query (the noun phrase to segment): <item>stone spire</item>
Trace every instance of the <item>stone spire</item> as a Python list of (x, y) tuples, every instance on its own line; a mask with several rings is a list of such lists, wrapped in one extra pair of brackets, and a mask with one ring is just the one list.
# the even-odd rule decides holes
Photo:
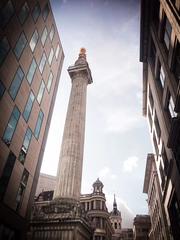
[(117, 209), (117, 205), (115, 195), (114, 193), (114, 199), (113, 206), (113, 210), (116, 211)]
[(79, 56), (74, 65), (68, 68), (68, 72), (70, 76), (72, 81), (72, 85), (68, 108), (66, 118), (61, 149), (60, 157), (57, 174), (57, 184), (54, 196), (55, 199), (72, 199), (79, 202), (81, 187), (82, 170), (83, 162), (84, 141), (85, 127), (86, 103), (86, 99), (87, 85), (92, 83), (92, 78), (90, 69), (88, 64), (86, 60), (86, 51), (83, 47), (80, 51)]

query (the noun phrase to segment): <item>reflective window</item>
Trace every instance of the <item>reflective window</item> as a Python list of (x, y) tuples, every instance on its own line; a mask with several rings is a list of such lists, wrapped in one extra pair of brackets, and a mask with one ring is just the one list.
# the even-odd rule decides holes
[(24, 118), (27, 123), (28, 120), (33, 106), (34, 100), (35, 98), (33, 93), (31, 92), (30, 94), (24, 110), (23, 115)]
[(179, 83), (180, 79), (180, 44), (178, 40), (177, 45), (175, 49), (174, 60), (173, 68), (173, 72), (175, 76), (177, 83)]
[(164, 88), (165, 80), (165, 74), (163, 69), (161, 65), (160, 72), (160, 80), (162, 88)]
[(55, 54), (56, 58), (57, 60), (58, 58), (58, 54), (59, 56), (60, 47), (58, 43)]
[(17, 58), (18, 59), (19, 59), (27, 43), (27, 40), (25, 34), (22, 32), (18, 40), (14, 49), (14, 52)]
[(47, 87), (48, 92), (50, 92), (51, 87), (53, 79), (53, 75), (51, 71), (48, 78)]
[(30, 128), (28, 128), (25, 135), (23, 143), (19, 156), (19, 161), (22, 163), (24, 163), (27, 153), (30, 143), (32, 137), (32, 133)]
[(0, 180), (0, 199), (2, 200), (4, 196), (10, 179), (13, 169), (16, 159), (16, 157), (10, 150), (10, 153), (9, 154), (3, 170), (2, 173)]
[(19, 18), (20, 23), (23, 24), (27, 18), (29, 14), (29, 8), (27, 2), (25, 2), (20, 11), (18, 16)]
[(8, 22), (14, 13), (14, 8), (11, 1), (9, 0), (6, 4), (0, 11), (0, 26), (4, 27)]
[(44, 81), (42, 80), (38, 93), (37, 98), (38, 103), (40, 104), (44, 93), (45, 87)]
[(55, 31), (54, 26), (53, 24), (50, 31), (50, 39), (52, 42), (54, 35)]
[(27, 170), (25, 169), (24, 169), (20, 184), (17, 194), (16, 199), (16, 211), (18, 211), (21, 207), (21, 206), (23, 199), (24, 193), (27, 185), (29, 174)]
[(53, 47), (52, 49), (51, 47), (50, 53), (48, 59), (49, 64), (51, 65), (53, 59), (54, 53)]
[(3, 140), (5, 144), (9, 146), (10, 144), (15, 130), (20, 116), (20, 112), (16, 106), (15, 106), (13, 110), (9, 120), (3, 136)]
[(47, 33), (47, 28), (45, 27), (42, 34), (41, 39), (41, 40), (43, 47), (47, 38), (48, 32)]
[(31, 84), (36, 70), (37, 66), (36, 62), (33, 57), (30, 67), (29, 66), (29, 70), (27, 75), (27, 79), (29, 83), (30, 84)]
[(4, 38), (0, 39), (0, 66), (6, 57), (9, 51), (10, 47), (8, 41), (6, 37), (2, 37)]
[(41, 11), (41, 9), (39, 3), (37, 3), (34, 8), (32, 12), (32, 16), (35, 23), (40, 15)]
[(39, 65), (39, 69), (42, 75), (46, 62), (46, 56), (44, 52), (43, 54), (40, 61)]
[(42, 111), (40, 110), (36, 124), (36, 125), (35, 129), (34, 134), (37, 140), (39, 137), (39, 136), (42, 124), (44, 115)]
[(0, 81), (0, 99), (1, 99), (5, 91), (5, 87), (3, 83)]
[(34, 51), (34, 50), (37, 44), (38, 40), (39, 37), (38, 32), (36, 29), (33, 34), (29, 44), (32, 51), (33, 53)]
[(45, 22), (46, 18), (47, 19), (49, 12), (50, 11), (48, 3), (47, 3), (44, 8), (42, 14), (42, 16)]
[(21, 68), (22, 67), (18, 67), (18, 68), (15, 75), (13, 80), (9, 89), (9, 93), (13, 100), (15, 99), (19, 89), (21, 85), (22, 81), (24, 77), (24, 74)]
[(172, 96), (170, 96), (168, 104), (168, 108), (171, 118), (178, 116), (177, 115), (177, 114), (174, 110), (175, 107), (174, 102)]
[(166, 16), (165, 25), (164, 40), (167, 50), (169, 50), (170, 44), (171, 35), (172, 29), (171, 25), (167, 17)]

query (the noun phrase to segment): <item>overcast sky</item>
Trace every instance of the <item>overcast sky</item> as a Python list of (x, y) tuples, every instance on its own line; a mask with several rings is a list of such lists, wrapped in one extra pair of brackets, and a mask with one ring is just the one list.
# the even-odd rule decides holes
[(122, 211), (123, 221), (122, 226), (128, 226), (135, 214), (146, 214), (147, 210), (146, 195), (142, 194), (146, 159), (147, 153), (152, 151), (146, 119), (142, 115), (142, 65), (139, 61), (139, 1), (135, 0), (118, 1), (98, 0), (52, 0), (52, 5), (55, 18), (65, 55), (65, 59), (52, 120), (42, 166), (41, 171), (52, 175), (56, 175), (57, 168), (64, 125), (71, 85), (71, 81), (67, 71), (68, 65), (73, 65), (78, 56), (79, 50), (82, 46), (87, 49), (87, 58), (92, 74), (94, 84), (88, 85), (87, 97), (85, 146), (82, 185), (82, 193), (91, 193), (93, 182), (99, 177), (104, 185), (104, 191), (106, 194), (108, 209), (112, 209), (113, 194), (116, 194), (119, 210)]

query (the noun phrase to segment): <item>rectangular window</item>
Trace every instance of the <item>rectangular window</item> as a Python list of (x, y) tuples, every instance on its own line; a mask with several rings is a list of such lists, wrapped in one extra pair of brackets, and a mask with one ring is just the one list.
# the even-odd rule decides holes
[(48, 92), (50, 92), (51, 87), (53, 79), (53, 75), (51, 71), (48, 78), (47, 87)]
[(25, 169), (24, 169), (20, 184), (17, 194), (16, 199), (16, 205), (17, 203), (16, 207), (16, 211), (18, 211), (20, 209), (24, 195), (28, 180), (29, 174), (27, 170)]
[(1, 80), (0, 82), (0, 99), (1, 99), (5, 91), (5, 87), (3, 83), (2, 82)]
[(43, 79), (42, 81), (38, 92), (37, 99), (38, 103), (40, 104), (43, 97), (44, 92), (45, 88), (45, 85)]
[(152, 94), (150, 87), (149, 88), (149, 101), (152, 113), (153, 113), (154, 103), (154, 102)]
[(43, 47), (45, 43), (47, 38), (48, 32), (47, 33), (47, 28), (45, 27), (42, 34), (41, 39), (41, 40)]
[(29, 70), (27, 74), (27, 79), (29, 83), (30, 84), (31, 84), (36, 70), (37, 66), (36, 62), (33, 57), (31, 64), (29, 68)]
[(31, 92), (30, 94), (24, 110), (23, 115), (24, 118), (27, 123), (28, 120), (33, 106), (34, 100), (35, 98), (33, 93)]
[(15, 56), (16, 54), (17, 59), (19, 59), (27, 43), (27, 40), (25, 34), (22, 32), (15, 46), (14, 50)]
[(152, 118), (151, 113), (149, 107), (148, 108), (148, 116), (150, 127), (151, 132), (152, 130)]
[(170, 44), (171, 35), (172, 29), (171, 25), (167, 17), (165, 19), (165, 25), (164, 38), (164, 42), (167, 49), (168, 50), (169, 50)]
[(177, 114), (174, 110), (175, 105), (174, 104), (174, 100), (173, 102), (172, 96), (170, 96), (168, 104), (168, 108), (171, 118), (178, 116), (177, 115)]
[(23, 78), (24, 78), (24, 74), (21, 68), (22, 67), (18, 67), (18, 68), (15, 75), (13, 80), (9, 89), (9, 93), (12, 99), (14, 100), (16, 97), (22, 82)]
[(164, 166), (164, 171), (167, 177), (168, 172), (169, 164), (169, 163), (166, 152), (164, 145), (164, 143), (162, 147), (162, 152), (161, 153)]
[(35, 23), (37, 21), (40, 15), (41, 11), (41, 9), (39, 3), (37, 3), (34, 8), (32, 12), (32, 16)]
[(180, 44), (178, 40), (177, 45), (175, 49), (174, 59), (173, 64), (173, 73), (174, 73), (177, 84), (179, 84), (180, 80)]
[(27, 154), (27, 153), (30, 143), (32, 136), (32, 132), (30, 128), (28, 128), (25, 135), (23, 143), (19, 156), (19, 160), (23, 165)]
[(156, 56), (156, 48), (153, 40), (151, 37), (151, 41), (150, 54), (150, 60), (154, 71), (155, 66)]
[(43, 54), (40, 61), (39, 65), (39, 69), (42, 75), (46, 62), (46, 56), (44, 52)]
[(5, 144), (9, 146), (11, 142), (12, 138), (16, 128), (20, 115), (20, 112), (16, 106), (15, 106), (13, 110), (9, 120), (3, 136), (3, 140)]
[(0, 39), (0, 66), (2, 64), (8, 53), (10, 48), (9, 43), (6, 37), (2, 37), (4, 38)]
[(160, 76), (159, 77), (161, 84), (162, 88), (164, 88), (165, 82), (165, 74), (163, 69), (161, 65), (160, 72)]
[(50, 11), (48, 3), (47, 3), (44, 8), (42, 14), (42, 16), (45, 22), (46, 18), (47, 19), (49, 12)]
[(50, 53), (48, 59), (49, 64), (51, 65), (53, 59), (54, 53), (53, 47), (52, 49), (51, 47)]
[(37, 140), (39, 137), (39, 136), (42, 124), (44, 115), (42, 111), (40, 110), (36, 124), (36, 125), (35, 129), (34, 134)]
[(14, 13), (14, 8), (12, 3), (11, 0), (9, 0), (6, 4), (0, 11), (0, 25), (1, 27), (5, 27), (6, 23), (7, 24)]
[(57, 60), (58, 58), (58, 54), (59, 56), (60, 47), (58, 43), (55, 54), (56, 58)]
[(155, 113), (154, 122), (157, 135), (158, 139), (159, 142), (161, 135), (161, 131), (159, 123), (156, 112)]
[(36, 29), (33, 34), (29, 44), (32, 52), (34, 52), (34, 50), (37, 44), (38, 40), (39, 37), (38, 32)]
[(2, 200), (6, 192), (7, 187), (13, 170), (14, 165), (16, 160), (16, 156), (10, 151), (9, 156), (8, 154), (8, 158), (4, 167), (0, 180), (0, 199)]
[(50, 36), (49, 34), (50, 37), (51, 42), (52, 41), (54, 36), (55, 31), (54, 26), (53, 24), (50, 31)]
[(157, 142), (156, 137), (154, 132), (153, 134), (153, 143), (156, 155), (158, 156), (159, 151)]
[(27, 2), (25, 2), (20, 11), (18, 16), (19, 18), (20, 23), (23, 24), (24, 24), (24, 23), (26, 20), (29, 14), (29, 8)]

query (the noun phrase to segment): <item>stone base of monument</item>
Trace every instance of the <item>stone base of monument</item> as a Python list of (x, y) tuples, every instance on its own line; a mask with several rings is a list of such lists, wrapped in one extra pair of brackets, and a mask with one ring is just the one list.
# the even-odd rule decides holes
[(33, 208), (32, 213), (29, 230), (27, 239), (30, 240), (61, 240), (88, 240), (92, 239), (93, 233), (93, 228), (90, 223), (88, 218), (86, 216), (82, 211), (79, 202), (72, 199), (62, 198), (64, 199), (56, 199), (51, 201), (41, 202), (36, 202)]

